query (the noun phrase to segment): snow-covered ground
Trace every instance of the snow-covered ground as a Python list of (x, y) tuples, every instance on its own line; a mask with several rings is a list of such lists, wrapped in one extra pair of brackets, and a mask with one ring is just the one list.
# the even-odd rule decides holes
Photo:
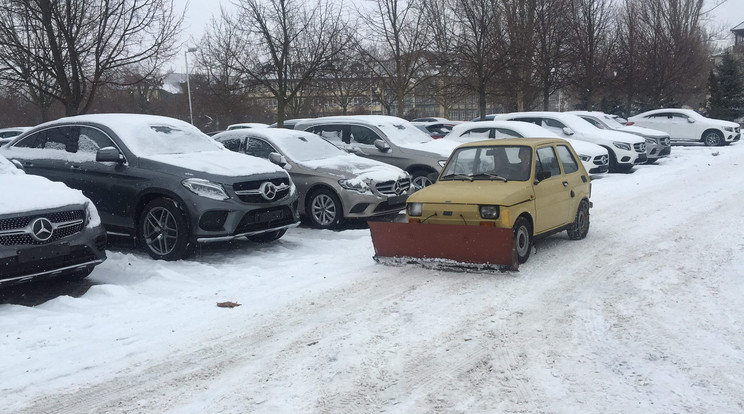
[[(432, 413), (489, 412), (514, 413), (744, 413), (744, 294), (744, 143), (722, 148), (673, 147), (672, 156), (654, 165), (637, 167), (634, 173), (606, 175), (593, 181), (591, 228), (586, 240), (570, 242), (564, 232), (540, 242), (527, 263), (514, 273), (451, 273), (410, 266), (392, 267), (375, 264), (368, 230), (355, 229), (337, 232), (298, 228), (271, 245), (256, 245), (246, 241), (206, 246), (190, 260), (172, 263), (156, 261), (122, 242), (114, 245), (107, 260), (75, 294), (58, 296), (30, 308), (20, 299), (6, 299), (0, 307), (0, 399), (3, 413)], [(239, 308), (221, 308), (215, 304), (226, 301), (239, 302)]]

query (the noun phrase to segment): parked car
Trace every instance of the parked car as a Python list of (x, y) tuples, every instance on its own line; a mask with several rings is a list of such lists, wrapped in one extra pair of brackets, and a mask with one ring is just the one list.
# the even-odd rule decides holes
[(265, 128), (269, 126), (268, 124), (260, 123), (239, 123), (235, 124), (232, 124), (227, 127), (227, 130), (243, 129), (256, 128)]
[(453, 121), (422, 122), (412, 121), (412, 124), (424, 132), (430, 135), (431, 138), (436, 139), (440, 139), (447, 135), (452, 129), (456, 125), (461, 122)]
[(420, 118), (417, 118), (412, 120), (411, 122), (416, 123), (416, 122), (429, 123), (441, 123), (452, 122), (447, 119), (448, 118), (438, 117), (424, 117)]
[(298, 122), (294, 129), (315, 133), (340, 148), (363, 157), (394, 165), (406, 171), (411, 175), (415, 189), (419, 189), (431, 184), (435, 179), (452, 150), (456, 147), (456, 143), (435, 140), (404, 119), (388, 116), (360, 115), (358, 116), (345, 116), (325, 117)]
[(628, 121), (634, 125), (664, 131), (670, 135), (672, 142), (702, 142), (708, 146), (726, 145), (739, 140), (741, 136), (739, 124), (733, 122), (708, 118), (703, 116), (692, 110), (668, 108), (648, 111), (629, 118)]
[(609, 172), (626, 172), (631, 170), (634, 165), (646, 163), (647, 159), (645, 140), (637, 136), (631, 134), (615, 131), (599, 129), (574, 114), (562, 112), (520, 112), (522, 113), (499, 114), (495, 116), (495, 120), (506, 120), (530, 122), (554, 132), (561, 138), (570, 138), (593, 143), (601, 146), (608, 150), (609, 159)]
[(669, 133), (633, 125), (629, 126), (619, 122), (616, 116), (594, 111), (570, 111), (574, 114), (578, 116), (600, 129), (608, 129), (637, 135), (644, 138), (646, 142), (646, 151), (648, 159), (647, 163), (653, 163), (657, 161), (661, 158), (668, 157), (671, 152), (671, 145)]
[(588, 234), (591, 186), (590, 179), (570, 144), (560, 139), (517, 138), (480, 141), (461, 145), (453, 152), (436, 183), (411, 195), (407, 203), (407, 218), (409, 223), (451, 224), (495, 227), (513, 229), (517, 255), (520, 263), (526, 262), (530, 254), (533, 239), (566, 230), (570, 239), (582, 239)]
[(28, 130), (32, 127), (14, 127), (12, 128), (4, 128), (0, 129), (0, 146), (1, 146), (9, 142), (14, 138), (19, 135)]
[(391, 165), (349, 154), (318, 136), (309, 132), (272, 128), (223, 132), (213, 138), (229, 149), (271, 161), (286, 168), (297, 188), (299, 195), (299, 213), (310, 220), (313, 226), (320, 228), (334, 228), (345, 218), (365, 218), (377, 216), (396, 214), (405, 208), (405, 201), (412, 190), (410, 176), (404, 171)]
[[(282, 128), (285, 129), (295, 129), (295, 127), (297, 123), (305, 120), (309, 118), (299, 118), (297, 119), (292, 119), (284, 120)], [(276, 128), (278, 127), (278, 123), (274, 123), (268, 126), (271, 128)]]
[[(458, 124), (445, 138), (464, 143), (487, 139), (519, 138), (523, 137), (544, 138), (561, 138), (550, 131), (531, 123), (516, 121), (484, 121)], [(609, 157), (608, 152), (604, 147), (588, 142), (568, 138), (564, 138), (574, 148), (587, 172), (591, 174), (597, 174), (607, 172), (609, 168)]]
[(157, 259), (174, 260), (186, 257), (196, 243), (228, 240), (243, 236), (261, 242), (279, 239), (289, 228), (298, 225), (296, 189), (287, 172), (272, 163), (256, 158), (247, 160), (245, 156), (229, 151), (188, 123), (167, 117), (129, 114), (96, 114), (65, 118), (40, 125), (18, 137), (0, 150), (8, 159), (20, 161), (28, 173), (40, 175), (80, 190), (95, 204), (107, 231), (114, 234), (133, 236), (152, 257)]
[(0, 199), (0, 286), (4, 286), (48, 278), (61, 278), (74, 279), (87, 277), (96, 266), (105, 260), (106, 234), (94, 205), (80, 192), (69, 188), (62, 183), (52, 182), (43, 177), (27, 175), (4, 157), (0, 155), (0, 186), (3, 190), (3, 195)]

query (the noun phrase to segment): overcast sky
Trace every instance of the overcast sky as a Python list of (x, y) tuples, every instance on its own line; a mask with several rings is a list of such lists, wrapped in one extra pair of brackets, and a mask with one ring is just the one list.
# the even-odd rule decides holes
[[(221, 5), (228, 10), (235, 10), (234, 0), (174, 0), (175, 5), (178, 10), (183, 10), (188, 5), (185, 18), (183, 41), (193, 44), (198, 42), (202, 36), (212, 16), (219, 16)], [(726, 35), (730, 36), (729, 30), (740, 23), (744, 22), (744, 0), (705, 0), (704, 11), (711, 10), (709, 14), (712, 22), (719, 27), (725, 30)], [(184, 69), (183, 59), (178, 59), (174, 65), (175, 70), (180, 71)], [(355, 3), (361, 0), (345, 0), (349, 3)], [(727, 43), (734, 41), (731, 36)]]

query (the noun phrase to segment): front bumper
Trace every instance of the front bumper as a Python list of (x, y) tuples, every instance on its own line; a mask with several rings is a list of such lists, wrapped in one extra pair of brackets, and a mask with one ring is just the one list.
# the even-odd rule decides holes
[(390, 196), (370, 194), (348, 194), (350, 191), (344, 191), (341, 197), (342, 203), (345, 207), (344, 216), (350, 218), (362, 218), (397, 213), (405, 209), (408, 194), (396, 196)]
[(56, 240), (50, 243), (35, 245), (0, 245), (0, 286), (5, 286), (43, 279), (64, 276), (79, 271), (90, 269), (106, 260), (106, 233), (102, 226), (97, 226), (92, 228), (85, 227), (79, 232), (73, 235)]
[(254, 203), (242, 202), (236, 197), (226, 200), (215, 200), (188, 193), (183, 194), (189, 214), (192, 240), (200, 243), (207, 242), (228, 241), (239, 237), (253, 235), (295, 227), (299, 224), (299, 215), (297, 209), (298, 197), (296, 192), (276, 201), (261, 203)]

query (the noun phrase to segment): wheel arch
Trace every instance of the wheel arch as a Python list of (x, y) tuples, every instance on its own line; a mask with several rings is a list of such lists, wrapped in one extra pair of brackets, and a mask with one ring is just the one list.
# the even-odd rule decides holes
[(711, 127), (710, 128), (706, 128), (702, 133), (700, 137), (699, 142), (705, 142), (705, 138), (707, 134), (711, 132), (715, 132), (720, 135), (723, 144), (725, 141), (725, 133), (721, 130), (719, 128)]
[(308, 204), (310, 200), (311, 195), (318, 191), (322, 189), (328, 190), (334, 194), (340, 202), (342, 209), (341, 213), (343, 214), (344, 208), (344, 203), (341, 196), (334, 187), (326, 183), (320, 182), (314, 184), (310, 187), (307, 190), (303, 195), (301, 201), (299, 205), (302, 209), (303, 214), (307, 215), (308, 208)]
[(140, 217), (145, 206), (151, 201), (159, 198), (168, 199), (174, 202), (183, 215), (188, 228), (189, 233), (192, 234), (192, 228), (191, 217), (188, 211), (185, 207), (185, 203), (182, 198), (173, 192), (165, 189), (149, 189), (139, 194), (137, 201), (134, 205), (133, 218), (135, 234), (136, 235), (138, 231)]

